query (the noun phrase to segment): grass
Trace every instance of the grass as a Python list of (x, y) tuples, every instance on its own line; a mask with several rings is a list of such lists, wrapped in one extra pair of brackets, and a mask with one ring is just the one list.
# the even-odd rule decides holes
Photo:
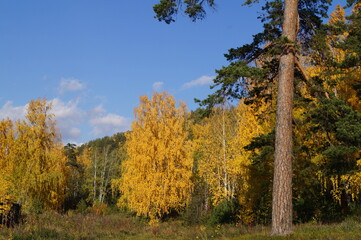
[(71, 213), (64, 215), (59, 214), (55, 212), (46, 212), (39, 215), (28, 215), (21, 225), (8, 229), (0, 226), (0, 239), (29, 240), (55, 239), (80, 240), (104, 239), (108, 240), (115, 239), (129, 239), (133, 240), (142, 239), (168, 239), (172, 240), (189, 239), (195, 239), (204, 240), (211, 239), (252, 240), (256, 239), (287, 240), (300, 240), (307, 239), (318, 240), (361, 239), (361, 225), (357, 220), (349, 219), (339, 224), (322, 225), (316, 224), (304, 224), (295, 226), (295, 232), (293, 235), (281, 237), (269, 237), (269, 227), (260, 226), (252, 227), (229, 225), (219, 225), (214, 227), (206, 226), (188, 226), (177, 220), (172, 220), (162, 223), (157, 226), (151, 226), (143, 219), (125, 214), (117, 213), (101, 216), (90, 214), (83, 215), (76, 213)]
[(101, 216), (93, 214), (88, 214), (84, 215), (77, 213), (73, 213), (62, 215), (55, 212), (46, 212), (39, 215), (27, 215), (24, 223), (13, 228), (8, 229), (4, 227), (0, 229), (0, 239), (32, 240), (51, 239), (80, 239), (84, 240), (109, 239), (168, 239), (176, 240), (181, 239), (206, 239), (227, 236), (225, 237), (232, 237), (241, 235), (240, 228), (233, 225), (229, 225), (219, 226), (215, 228), (199, 226), (188, 226), (177, 220), (172, 220), (162, 223), (157, 226), (151, 226), (144, 219), (120, 213)]
[(259, 232), (252, 234), (247, 234), (233, 239), (238, 240), (262, 240), (266, 239), (275, 240), (345, 240), (357, 240), (361, 239), (361, 224), (357, 221), (352, 219), (348, 219), (343, 222), (338, 224), (329, 224), (325, 225), (317, 224), (304, 224), (295, 226), (294, 230), (294, 234), (287, 236), (278, 237), (274, 236), (269, 236), (270, 229), (266, 229), (266, 231)]

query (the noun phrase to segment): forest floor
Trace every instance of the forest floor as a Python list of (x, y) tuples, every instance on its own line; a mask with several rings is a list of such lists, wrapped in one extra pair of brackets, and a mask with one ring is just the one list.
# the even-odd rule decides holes
[(124, 239), (136, 240), (169, 239), (175, 240), (182, 239), (229, 239), (233, 240), (256, 239), (285, 239), (290, 240), (295, 239), (299, 240), (308, 239), (312, 240), (317, 239), (333, 240), (346, 239), (361, 239), (361, 226), (360, 222), (350, 219), (338, 224), (321, 225), (316, 223), (303, 224), (295, 226), (295, 232), (292, 236), (278, 237), (269, 237), (270, 228), (263, 226), (250, 227), (242, 226), (237, 226), (233, 224), (213, 226), (199, 225), (186, 225), (182, 222), (178, 220), (172, 220), (162, 223), (157, 226), (150, 226), (146, 220), (132, 216), (123, 214), (112, 214), (101, 216), (90, 214), (82, 215), (84, 214), (72, 213), (63, 215), (53, 212), (47, 212), (39, 215), (27, 216), (22, 224), (11, 228), (0, 227), (0, 239), (29, 240), (62, 239), (73, 240)]

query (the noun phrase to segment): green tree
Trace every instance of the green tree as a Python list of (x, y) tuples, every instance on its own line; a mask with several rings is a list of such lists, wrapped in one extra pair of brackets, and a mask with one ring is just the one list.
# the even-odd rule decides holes
[(84, 187), (88, 195), (87, 199), (90, 205), (106, 203), (109, 204), (114, 204), (112, 185), (112, 181), (117, 178), (119, 178), (120, 172), (119, 166), (125, 157), (119, 154), (120, 149), (125, 141), (124, 133), (118, 133), (110, 137), (108, 136), (102, 138), (96, 139), (82, 145), (79, 149), (80, 154), (79, 161), (83, 168), (85, 180)]
[(85, 178), (85, 169), (83, 165), (79, 161), (79, 156), (78, 147), (74, 143), (69, 143), (64, 146), (65, 154), (67, 158), (66, 165), (68, 169), (67, 188), (66, 198), (64, 204), (64, 210), (75, 209), (81, 200), (86, 197), (86, 192), (84, 188)]

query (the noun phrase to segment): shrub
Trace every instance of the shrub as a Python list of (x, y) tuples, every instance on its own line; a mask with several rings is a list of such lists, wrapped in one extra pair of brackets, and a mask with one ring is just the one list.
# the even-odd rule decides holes
[(96, 215), (101, 216), (103, 216), (107, 214), (107, 204), (103, 203), (99, 204), (94, 204), (91, 208), (91, 212)]
[(78, 213), (85, 214), (88, 212), (88, 206), (85, 200), (83, 198), (77, 205), (76, 210)]
[(240, 208), (239, 204), (236, 199), (231, 199), (233, 200), (224, 200), (222, 201), (217, 205), (213, 208), (211, 214), (209, 218), (209, 223), (212, 225), (235, 222), (237, 220), (237, 216)]

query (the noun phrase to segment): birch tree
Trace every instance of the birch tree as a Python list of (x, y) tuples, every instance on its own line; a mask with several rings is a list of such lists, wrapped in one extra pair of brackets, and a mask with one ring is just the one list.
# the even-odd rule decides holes
[(172, 96), (164, 92), (162, 93), (153, 93), (151, 100), (146, 96), (141, 96), (139, 107), (135, 109), (135, 120), (132, 124), (132, 128), (130, 132), (125, 135), (127, 139), (126, 144), (128, 159), (123, 162), (121, 179), (119, 180), (122, 196), (118, 204), (120, 206), (126, 206), (132, 210), (136, 211), (138, 215), (147, 216), (151, 218), (151, 223), (157, 222), (163, 216), (173, 210), (177, 210), (186, 205), (192, 189), (192, 181), (191, 181), (193, 162), (191, 145), (188, 139), (188, 133), (186, 130), (186, 121), (187, 113), (185, 104), (181, 103), (179, 107), (176, 107), (176, 102)]
[(66, 159), (60, 139), (60, 135), (56, 129), (56, 124), (51, 113), (51, 104), (44, 99), (32, 100), (28, 105), (27, 110), (26, 120), (18, 121), (13, 124), (10, 120), (2, 121), (0, 125), (2, 131), (0, 139), (1, 143), (0, 152), (0, 157), (1, 171), (7, 170), (3, 176), (7, 183), (2, 186), (7, 186), (7, 190), (11, 195), (14, 201), (19, 201), (28, 208), (37, 203), (43, 208), (52, 209), (60, 209), (65, 198), (66, 178), (67, 176)]

